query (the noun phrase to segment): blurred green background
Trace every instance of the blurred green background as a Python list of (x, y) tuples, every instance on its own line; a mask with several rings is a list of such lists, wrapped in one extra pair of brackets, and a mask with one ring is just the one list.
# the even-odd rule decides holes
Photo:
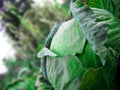
[(14, 54), (15, 58), (9, 57), (5, 57), (4, 62), (8, 69), (8, 72), (4, 74), (0, 75), (0, 90), (36, 90), (36, 89), (35, 85), (37, 76), (39, 72), (40, 65), (40, 61), (37, 57), (37, 52), (42, 48), (47, 36), (49, 33), (53, 25), (60, 21), (65, 19), (69, 9), (69, 0), (0, 0), (0, 13), (2, 28), (6, 29), (5, 30), (6, 35), (9, 37), (9, 42), (12, 43), (14, 49), (16, 53)]

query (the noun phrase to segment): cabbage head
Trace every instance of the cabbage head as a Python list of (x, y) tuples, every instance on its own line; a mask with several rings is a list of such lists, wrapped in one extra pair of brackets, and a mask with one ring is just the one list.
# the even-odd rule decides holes
[(65, 21), (61, 24), (57, 25), (53, 28), (52, 36), (49, 36), (48, 40), (50, 45), (45, 45), (45, 46), (38, 54), (39, 59), (40, 57), (41, 63), (40, 74), (38, 78), (37, 83), (38, 90), (119, 90), (116, 84), (116, 80), (115, 80), (118, 63), (118, 59), (120, 51), (120, 24), (119, 13), (117, 13), (120, 5), (116, 5), (115, 1), (109, 0), (75, 0), (70, 2), (70, 8), (72, 15), (72, 19)]

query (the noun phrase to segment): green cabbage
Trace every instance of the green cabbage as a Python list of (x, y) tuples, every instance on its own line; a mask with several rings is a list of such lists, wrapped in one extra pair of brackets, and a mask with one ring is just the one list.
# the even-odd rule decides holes
[[(40, 77), (38, 81), (37, 86), (42, 89), (38, 89), (41, 90), (115, 90), (117, 89), (116, 84), (115, 78), (118, 59), (118, 58), (120, 51), (120, 21), (116, 14), (110, 13), (109, 9), (111, 10), (109, 7), (113, 8), (111, 3), (110, 5), (112, 6), (107, 7), (105, 11), (104, 9), (106, 8), (101, 8), (97, 7), (98, 3), (96, 2), (98, 1), (101, 2), (99, 0), (88, 0), (86, 1), (90, 1), (88, 5), (81, 6), (81, 5), (78, 0), (75, 2), (71, 2), (70, 7), (71, 10), (73, 15), (73, 19), (70, 20), (65, 22), (61, 25), (56, 33), (53, 37), (51, 43), (50, 48), (45, 47), (39, 52), (38, 57), (42, 58), (46, 56), (46, 66), (47, 78), (44, 78), (43, 72), (46, 72), (41, 70)], [(99, 4), (101, 5), (107, 5), (102, 2)], [(97, 4), (92, 3), (92, 1), (96, 3), (97, 3)]]

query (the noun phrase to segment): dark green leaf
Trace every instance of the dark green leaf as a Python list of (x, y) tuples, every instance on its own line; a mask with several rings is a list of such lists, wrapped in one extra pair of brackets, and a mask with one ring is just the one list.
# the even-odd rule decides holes
[(87, 68), (97, 68), (102, 66), (102, 63), (100, 61), (99, 55), (98, 57), (92, 49), (91, 45), (87, 42), (85, 46), (84, 52), (81, 54), (77, 55), (79, 58), (83, 66)]
[(114, 49), (109, 48), (107, 51), (107, 53), (106, 57), (107, 63), (103, 66), (99, 68), (95, 69), (88, 69), (85, 73), (82, 79), (80, 86), (78, 90), (116, 90), (115, 83), (115, 76), (117, 64), (117, 58), (116, 54), (117, 55), (116, 51), (112, 50)]
[[(118, 0), (85, 0), (87, 5), (90, 7), (95, 8), (104, 9), (108, 11), (114, 15), (115, 17), (120, 19), (120, 1)], [(84, 6), (82, 2), (84, 0), (76, 0), (77, 5), (81, 7), (82, 6)]]

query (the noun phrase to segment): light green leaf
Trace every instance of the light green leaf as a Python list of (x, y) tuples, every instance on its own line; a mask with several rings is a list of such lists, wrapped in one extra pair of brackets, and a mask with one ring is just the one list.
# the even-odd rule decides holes
[(47, 69), (48, 79), (54, 88), (54, 90), (77, 90), (78, 88), (84, 73), (86, 70), (86, 68), (84, 68), (79, 60), (76, 56), (69, 54), (67, 55), (65, 55), (61, 57), (48, 57), (47, 60), (47, 67), (46, 67)]
[(58, 30), (54, 36), (52, 40), (51, 47), (50, 46), (51, 51), (52, 51), (59, 55), (69, 54), (82, 53), (83, 51), (86, 40), (86, 38), (85, 38), (83, 33), (82, 33), (78, 24), (75, 20), (76, 19), (72, 19), (68, 21), (63, 23)]

